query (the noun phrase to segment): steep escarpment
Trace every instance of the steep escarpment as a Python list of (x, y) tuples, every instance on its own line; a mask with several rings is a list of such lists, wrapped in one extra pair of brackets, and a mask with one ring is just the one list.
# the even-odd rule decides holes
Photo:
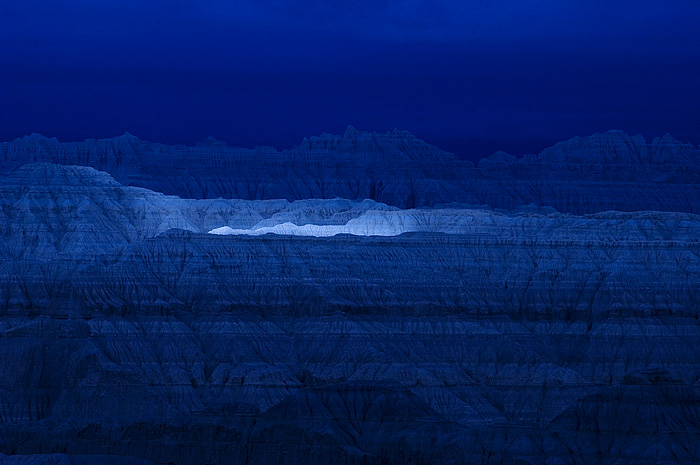
[(480, 202), (511, 209), (518, 205), (531, 203), (553, 207), (560, 211), (579, 214), (611, 210), (625, 211), (648, 210), (700, 212), (700, 206), (697, 201), (700, 182), (700, 151), (696, 146), (681, 143), (669, 135), (648, 142), (641, 135), (631, 137), (618, 130), (586, 137), (576, 137), (549, 148), (537, 155), (527, 155), (520, 159), (500, 153), (481, 161), (478, 166), (481, 178), (489, 179)]
[(393, 205), (411, 207), (451, 201), (450, 187), (440, 185), (448, 172), (453, 183), (462, 184), (464, 175), (475, 170), (473, 165), (460, 162), (457, 158), (419, 140), (408, 133), (397, 131), (383, 135), (362, 132), (349, 128), (343, 137), (326, 135), (305, 140), (300, 146), (281, 152), (268, 147), (250, 149), (234, 148), (210, 139), (194, 147), (170, 146), (143, 141), (128, 134), (117, 138), (65, 144), (35, 135), (0, 145), (0, 164), (6, 172), (29, 162), (45, 162), (93, 167), (110, 173), (120, 182), (186, 198), (288, 199), (325, 198), (372, 199)]
[(652, 210), (700, 213), (700, 153), (697, 147), (679, 142), (668, 135), (648, 142), (640, 136), (631, 137), (618, 131), (577, 138), (556, 145), (537, 155), (529, 155), (520, 159), (500, 153), (481, 161), (477, 167), (401, 131), (382, 134), (359, 131), (350, 127), (343, 136), (325, 135), (304, 140), (300, 145), (280, 152), (268, 147), (249, 149), (235, 148), (210, 138), (195, 147), (171, 146), (144, 141), (128, 134), (111, 139), (65, 143), (35, 135), (0, 144), (0, 171), (7, 173), (27, 163), (40, 162), (88, 166), (108, 172), (119, 182), (185, 198), (211, 199), (222, 198), (256, 200), (326, 198), (369, 199), (404, 209), (455, 202), (510, 210), (525, 205), (551, 206), (562, 212), (582, 214), (612, 210), (625, 211)]

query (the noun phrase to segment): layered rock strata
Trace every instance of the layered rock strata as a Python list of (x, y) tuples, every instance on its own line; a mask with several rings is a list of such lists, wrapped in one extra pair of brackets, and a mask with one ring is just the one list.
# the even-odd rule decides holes
[(0, 144), (0, 172), (7, 173), (27, 163), (40, 162), (88, 166), (110, 173), (118, 182), (186, 198), (288, 199), (328, 198), (369, 199), (404, 209), (456, 202), (508, 210), (531, 204), (579, 215), (611, 210), (624, 211), (654, 210), (700, 213), (700, 152), (697, 147), (679, 142), (668, 135), (651, 141), (617, 131), (576, 138), (556, 145), (537, 155), (527, 155), (521, 159), (499, 152), (475, 166), (401, 131), (382, 134), (363, 132), (350, 127), (343, 136), (325, 135), (304, 140), (300, 145), (280, 152), (268, 147), (234, 148), (211, 138), (195, 147), (171, 146), (144, 141), (128, 134), (117, 138), (65, 143), (35, 135)]
[[(672, 212), (607, 212), (578, 216), (541, 208), (504, 212), (453, 205), (435, 209), (402, 210), (370, 200), (187, 200), (117, 183), (110, 175), (90, 168), (41, 163), (26, 165), (1, 178), (0, 193), (0, 454), (6, 463), (83, 463), (90, 459), (113, 463), (313, 463), (322, 464), (485, 463), (697, 463), (700, 459), (700, 325), (700, 222), (695, 214)], [(219, 228), (230, 228), (231, 235), (208, 234)]]

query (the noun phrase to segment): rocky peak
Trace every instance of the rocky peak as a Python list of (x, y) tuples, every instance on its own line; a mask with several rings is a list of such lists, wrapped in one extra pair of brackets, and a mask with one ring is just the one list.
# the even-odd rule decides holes
[(604, 133), (598, 133), (585, 137), (575, 137), (567, 141), (561, 142), (545, 150), (538, 155), (528, 158), (539, 163), (564, 164), (576, 165), (583, 164), (591, 164), (646, 165), (664, 163), (684, 164), (700, 162), (700, 153), (693, 145), (680, 142), (668, 134), (661, 138), (656, 138), (651, 142), (647, 142), (642, 135), (630, 136), (623, 131), (612, 130)]
[(453, 162), (458, 160), (456, 156), (429, 144), (415, 137), (412, 133), (395, 129), (389, 132), (382, 133), (362, 131), (357, 129), (353, 126), (348, 126), (343, 136), (324, 133), (319, 136), (306, 139), (298, 146), (290, 150), (299, 152), (312, 151), (328, 151), (343, 154), (352, 154), (356, 156), (370, 156), (373, 160), (382, 159), (391, 160), (396, 162), (403, 161), (418, 161), (430, 163), (441, 162)]
[(15, 183), (27, 186), (40, 186), (43, 188), (51, 186), (66, 186), (81, 187), (85, 186), (114, 187), (121, 186), (110, 174), (90, 167), (80, 166), (61, 165), (49, 163), (33, 163), (24, 165), (11, 173), (4, 179), (4, 183)]

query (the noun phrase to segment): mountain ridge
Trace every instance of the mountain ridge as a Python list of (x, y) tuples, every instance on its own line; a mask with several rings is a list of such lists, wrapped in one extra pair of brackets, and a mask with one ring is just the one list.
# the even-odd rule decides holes
[[(403, 136), (434, 147), (440, 146), (425, 142), (409, 131), (396, 128), (392, 130), (383, 132), (360, 130), (349, 124), (342, 135), (324, 132), (318, 135), (304, 137), (298, 144), (282, 149), (266, 145), (256, 145), (252, 148), (241, 147), (232, 145), (225, 141), (212, 136), (207, 136), (202, 140), (191, 145), (178, 143), (170, 144), (143, 139), (127, 131), (122, 134), (110, 137), (96, 138), (88, 138), (81, 140), (61, 141), (56, 137), (49, 137), (39, 133), (32, 133), (6, 141), (0, 141), (0, 144), (11, 144), (16, 142), (39, 141), (44, 141), (56, 144), (80, 144), (116, 140), (123, 140), (172, 147), (179, 147), (194, 148), (200, 145), (222, 145), (228, 148), (246, 150), (255, 150), (255, 148), (268, 148), (281, 153), (324, 141), (350, 139), (365, 136), (382, 137)], [(490, 158), (500, 153), (512, 156), (517, 159), (528, 157), (536, 157), (557, 147), (574, 144), (589, 139), (596, 139), (613, 135), (631, 140), (641, 145), (657, 145), (661, 143), (668, 145), (681, 145), (695, 149), (700, 148), (700, 144), (696, 145), (678, 140), (671, 133), (666, 133), (662, 136), (655, 136), (649, 141), (640, 134), (632, 135), (623, 130), (615, 129), (610, 129), (602, 132), (595, 132), (587, 136), (575, 136), (559, 141), (537, 153), (528, 152), (521, 155), (512, 155), (510, 152), (498, 149), (490, 155), (482, 157), (482, 159)], [(444, 151), (451, 154), (460, 159), (453, 152)], [(462, 160), (466, 163), (474, 164), (467, 160)]]
[(171, 146), (142, 140), (128, 133), (115, 138), (64, 143), (35, 134), (0, 145), (0, 174), (10, 172), (27, 163), (43, 162), (92, 167), (110, 173), (118, 182), (185, 198), (287, 199), (326, 198), (368, 199), (402, 208), (428, 207), (455, 202), (509, 210), (531, 204), (574, 214), (584, 214), (610, 210), (628, 211), (643, 210), (700, 212), (700, 149), (690, 144), (684, 144), (669, 136), (646, 141), (642, 136), (630, 136), (618, 130), (565, 140), (537, 154), (518, 158), (499, 151), (476, 166), (417, 138), (408, 132), (396, 130), (380, 134), (348, 127), (343, 135), (324, 134), (305, 139), (297, 146), (281, 151), (271, 147), (241, 148), (210, 139), (191, 147), (180, 145)]

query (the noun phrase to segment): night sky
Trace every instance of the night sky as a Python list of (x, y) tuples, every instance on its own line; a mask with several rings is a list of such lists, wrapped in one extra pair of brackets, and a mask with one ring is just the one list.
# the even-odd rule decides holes
[(0, 140), (5, 141), (34, 132), (66, 141), (115, 136), (127, 132), (155, 142), (194, 144), (210, 135), (240, 146), (271, 145), (282, 150), (321, 132), (342, 133), (349, 123), (363, 130), (407, 129), (426, 141), (474, 160), (501, 148), (517, 155), (536, 152), (556, 141), (614, 128), (649, 137), (670, 133), (682, 141), (700, 144), (700, 1), (533, 0), (473, 1), (313, 1), (275, 2), (266, 0), (220, 1), (66, 0), (62, 1), (0, 0)]

